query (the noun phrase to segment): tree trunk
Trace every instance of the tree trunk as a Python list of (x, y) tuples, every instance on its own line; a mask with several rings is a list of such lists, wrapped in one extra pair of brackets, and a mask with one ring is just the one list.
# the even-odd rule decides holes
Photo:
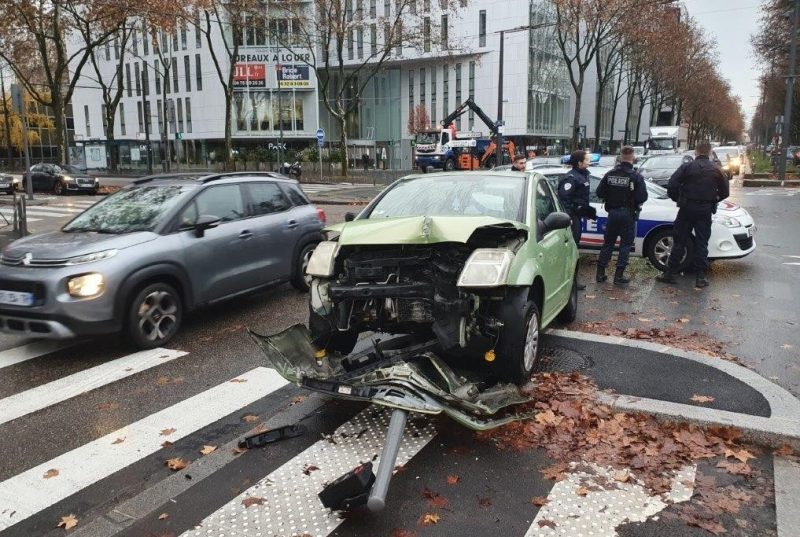
[(342, 162), (342, 176), (346, 178), (348, 177), (348, 172), (349, 162), (347, 154), (347, 134), (346, 130), (347, 126), (346, 114), (342, 114), (337, 118), (340, 124), (341, 134), (341, 142), (343, 155)]
[(235, 161), (232, 153), (233, 149), (232, 144), (232, 114), (233, 92), (232, 84), (229, 84), (225, 92), (225, 110), (224, 147), (225, 155), (224, 166), (226, 171), (235, 171)]
[(576, 101), (573, 119), (573, 130), (571, 143), (573, 152), (578, 148), (578, 137), (580, 130), (580, 123), (581, 103), (583, 83), (582, 73), (579, 82), (577, 86), (574, 90)]
[(64, 136), (64, 126), (63, 106), (60, 93), (56, 92), (51, 95), (51, 107), (53, 115), (54, 128), (55, 132), (56, 144), (58, 148), (58, 159), (61, 164), (67, 164), (67, 141)]
[(604, 84), (599, 79), (596, 97), (595, 122), (594, 136), (595, 142), (595, 149), (600, 149), (601, 128)]
[(640, 93), (639, 97), (640, 105), (638, 114), (636, 130), (635, 137), (635, 141), (639, 143), (639, 139), (641, 127), (641, 122), (644, 110), (645, 101)]
[(105, 134), (110, 155), (110, 169), (115, 172), (118, 171), (119, 163), (119, 148), (115, 142), (114, 131), (114, 123), (113, 125), (114, 114), (110, 114), (106, 113), (106, 129)]

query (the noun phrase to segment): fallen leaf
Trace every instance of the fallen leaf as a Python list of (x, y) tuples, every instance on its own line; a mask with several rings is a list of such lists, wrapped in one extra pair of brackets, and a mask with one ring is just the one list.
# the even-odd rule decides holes
[(251, 414), (249, 414), (242, 417), (242, 420), (248, 423), (252, 423), (258, 421), (259, 421), (259, 417)]
[(620, 482), (624, 483), (629, 481), (630, 477), (630, 473), (627, 469), (623, 469), (615, 472), (614, 476), (614, 480)]
[(166, 513), (161, 513), (158, 518), (159, 520), (163, 520), (167, 519), (169, 515)]
[(794, 452), (792, 447), (788, 444), (784, 444), (774, 451), (773, 452), (774, 455), (784, 457), (793, 455)]
[(314, 465), (306, 465), (303, 470), (304, 475), (309, 475), (312, 473), (311, 472), (319, 470), (319, 467), (318, 467)]
[(233, 450), (232, 450), (235, 455), (238, 455), (246, 452), (249, 450), (246, 448), (236, 446)]
[(479, 498), (479, 506), (482, 507), (490, 507), (492, 504), (491, 499), (487, 497), (482, 497), (484, 498)]
[(686, 522), (690, 526), (695, 526), (705, 530), (718, 536), (727, 533), (727, 530), (719, 523), (714, 521), (708, 520), (701, 520), (696, 517), (692, 517)]
[(168, 441), (164, 441), (161, 445), (162, 448), (167, 448), (173, 445), (173, 442)]
[(168, 428), (161, 430), (160, 433), (161, 436), (168, 436), (174, 433), (178, 429), (172, 428)]
[(177, 471), (181, 470), (187, 467), (188, 463), (184, 459), (180, 458), (167, 459), (166, 464), (170, 470)]
[(422, 494), (426, 499), (431, 507), (438, 508), (440, 509), (446, 507), (449, 503), (449, 501), (438, 493), (426, 487), (423, 489)]
[(120, 444), (124, 442), (125, 441), (125, 437), (120, 437), (116, 439), (111, 443), (114, 444)]
[(291, 400), (290, 405), (291, 406), (302, 403), (306, 398), (306, 396), (300, 395), (296, 396)]
[(400, 528), (394, 528), (388, 537), (416, 537), (416, 533), (412, 531)]
[(725, 457), (727, 458), (732, 457), (737, 459), (743, 463), (747, 463), (750, 458), (756, 458), (755, 456), (745, 449), (742, 449), (738, 451), (727, 449), (725, 451)]
[(44, 479), (49, 479), (53, 477), (55, 477), (59, 475), (59, 470), (55, 469), (49, 469), (43, 476)]
[(546, 497), (541, 496), (537, 496), (532, 498), (531, 503), (536, 506), (541, 507), (548, 504), (550, 500)]
[(78, 519), (72, 514), (62, 517), (60, 522), (58, 523), (57, 527), (62, 527), (66, 530), (73, 528), (78, 525)]
[(203, 455), (208, 455), (213, 452), (217, 449), (217, 446), (209, 445), (205, 445), (198, 451)]
[(441, 518), (438, 514), (430, 513), (425, 513), (422, 517), (420, 521), (421, 524), (427, 526), (437, 524)]
[(542, 519), (537, 522), (537, 523), (540, 528), (547, 527), (554, 529), (558, 526), (557, 525), (554, 521), (547, 519)]
[(234, 383), (246, 383), (247, 381), (247, 379), (240, 379), (236, 378), (238, 379), (233, 379), (229, 382)]
[(679, 321), (677, 322), (684, 323), (689, 323), (690, 321), (690, 319), (686, 318), (681, 318), (677, 320)]
[(263, 505), (266, 500), (262, 497), (252, 496), (242, 500), (242, 504), (246, 509), (253, 505)]
[(652, 322), (652, 319), (646, 318), (638, 318), (639, 323), (640, 322), (647, 323)]
[(712, 402), (716, 399), (715, 398), (711, 396), (699, 395), (696, 394), (691, 397), (691, 401), (692, 401), (703, 404)]
[(789, 350), (793, 349), (795, 347), (791, 344), (783, 344), (782, 347), (782, 349)]
[(724, 461), (726, 462), (721, 462), (716, 465), (717, 468), (723, 469), (735, 475), (740, 475), (747, 476), (752, 475), (753, 472), (751, 467), (745, 463), (738, 463), (730, 462)]
[(567, 465), (563, 463), (559, 463), (541, 470), (541, 472), (546, 479), (551, 480), (555, 480), (557, 481), (563, 479), (563, 472), (567, 469)]
[(577, 489), (576, 489), (575, 493), (579, 496), (584, 497), (588, 495), (589, 491), (586, 487), (582, 486)]
[(97, 405), (95, 409), (102, 411), (115, 410), (119, 408), (121, 404), (114, 402), (109, 402), (107, 403), (102, 403)]
[(448, 475), (447, 477), (447, 481), (448, 485), (453, 485), (457, 484), (460, 480), (460, 476), (456, 475)]

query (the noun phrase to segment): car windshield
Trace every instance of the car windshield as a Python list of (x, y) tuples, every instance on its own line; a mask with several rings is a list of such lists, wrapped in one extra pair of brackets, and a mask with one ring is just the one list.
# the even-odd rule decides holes
[(639, 170), (669, 169), (677, 169), (684, 161), (684, 157), (680, 157), (676, 158), (672, 157), (660, 157), (656, 156), (646, 160), (645, 162), (640, 165)]
[(186, 184), (184, 185), (143, 185), (124, 189), (112, 195), (82, 213), (63, 228), (63, 232), (90, 232), (119, 234), (143, 231), (152, 231), (161, 220), (167, 211), (182, 199), (189, 192), (195, 189), (196, 185)]
[(439, 140), (439, 132), (420, 132), (416, 134), (416, 144), (436, 144)]
[(73, 165), (65, 165), (60, 167), (67, 172), (73, 174), (80, 174), (84, 173), (82, 170), (77, 167)]
[(674, 139), (670, 138), (651, 138), (649, 141), (649, 150), (656, 150), (660, 151), (665, 150), (675, 150)]
[(416, 216), (490, 216), (510, 220), (519, 220), (525, 193), (527, 174), (520, 174), (518, 178), (491, 174), (480, 174), (474, 173), (425, 178), (417, 178), (401, 182), (386, 192), (371, 210), (368, 219)]
[(666, 199), (670, 199), (665, 188), (655, 183), (646, 180), (645, 184), (648, 191), (648, 198)]

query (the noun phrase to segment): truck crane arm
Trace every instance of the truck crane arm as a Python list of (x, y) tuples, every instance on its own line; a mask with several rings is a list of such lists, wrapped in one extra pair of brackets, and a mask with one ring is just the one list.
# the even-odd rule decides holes
[(474, 101), (472, 97), (470, 97), (451, 113), (442, 120), (441, 124), (446, 127), (465, 112), (467, 108), (472, 109), (487, 126), (492, 134), (497, 134), (497, 127), (493, 121), (486, 114)]

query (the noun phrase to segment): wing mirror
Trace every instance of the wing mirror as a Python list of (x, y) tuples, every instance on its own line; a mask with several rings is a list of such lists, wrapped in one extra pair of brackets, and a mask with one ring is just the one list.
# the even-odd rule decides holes
[(355, 213), (351, 212), (347, 212), (344, 216), (345, 222), (350, 222), (354, 220), (355, 220), (356, 216)]
[(549, 214), (544, 221), (544, 232), (546, 233), (550, 231), (561, 229), (568, 229), (571, 225), (571, 219), (568, 214), (561, 212), (555, 212)]
[(200, 238), (204, 237), (206, 230), (214, 228), (218, 226), (221, 221), (219, 217), (211, 215), (200, 215), (195, 223), (194, 228), (195, 236)]

